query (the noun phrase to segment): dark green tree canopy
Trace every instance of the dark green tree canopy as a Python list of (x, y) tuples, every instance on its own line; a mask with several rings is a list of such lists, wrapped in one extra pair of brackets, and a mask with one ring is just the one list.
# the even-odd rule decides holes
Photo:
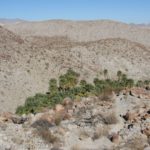
[[(99, 96), (104, 93), (108, 93), (110, 91), (119, 91), (125, 88), (130, 88), (134, 86), (142, 86), (142, 88), (145, 84), (147, 87), (150, 83), (150, 81), (148, 80), (142, 81), (140, 80), (135, 84), (133, 79), (127, 78), (127, 75), (122, 73), (123, 72), (119, 71), (117, 73), (119, 80), (112, 80), (107, 78), (101, 81), (98, 77), (94, 79), (92, 84), (88, 83), (84, 80), (79, 81), (79, 77), (80, 75), (71, 69), (67, 69), (69, 70), (64, 74), (59, 77), (59, 81), (57, 84), (57, 80), (53, 78), (49, 80), (49, 88), (47, 94), (43, 94), (39, 93), (35, 94), (36, 95), (32, 97), (28, 97), (25, 102), (24, 106), (19, 106), (16, 111), (16, 113), (20, 114), (35, 113), (40, 111), (44, 108), (46, 107), (51, 108), (55, 106), (56, 104), (61, 103), (64, 99), (66, 97), (70, 97), (71, 99), (75, 99), (80, 97), (95, 96)], [(105, 74), (106, 75), (108, 71), (104, 70)]]

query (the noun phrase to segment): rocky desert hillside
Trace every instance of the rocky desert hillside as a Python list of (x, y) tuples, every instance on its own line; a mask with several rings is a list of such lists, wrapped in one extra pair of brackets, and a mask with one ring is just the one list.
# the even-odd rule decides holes
[(69, 98), (65, 98), (61, 104), (57, 104), (53, 109), (46, 109), (41, 113), (18, 116), (14, 114), (6, 112), (0, 114), (0, 149), (3, 150), (9, 149), (10, 150), (55, 150), (149, 150), (150, 146), (150, 91), (140, 88), (133, 88), (131, 89), (125, 90), (118, 93), (110, 93), (105, 96), (82, 98), (81, 101), (77, 100), (73, 100)]
[(56, 20), (52, 21), (34, 22), (6, 23), (0, 27), (0, 91), (1, 111), (5, 110), (14, 111), (18, 105), (23, 104), (27, 96), (31, 96), (37, 93), (47, 92), (49, 78), (56, 77), (65, 72), (68, 68), (72, 68), (81, 74), (81, 78), (90, 81), (95, 77), (103, 78), (102, 72), (105, 69), (109, 70), (109, 78), (115, 78), (116, 72), (119, 70), (131, 77), (137, 80), (142, 80), (149, 79), (150, 69), (149, 70), (150, 58), (150, 54), (149, 41), (150, 37), (149, 30), (138, 27), (134, 27), (129, 25), (117, 22), (104, 20), (100, 21), (79, 21), (81, 22), (71, 21)]
[(37, 22), (31, 22), (19, 20), (14, 21), (0, 20), (0, 116), (0, 150), (97, 150), (150, 150), (150, 51), (150, 31), (148, 28), (111, 21), (106, 20), (96, 21), (69, 21), (57, 20)]

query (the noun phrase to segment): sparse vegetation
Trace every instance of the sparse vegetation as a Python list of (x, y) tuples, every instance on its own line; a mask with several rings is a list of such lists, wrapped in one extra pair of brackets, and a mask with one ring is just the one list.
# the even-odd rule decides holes
[(109, 90), (109, 89), (105, 91), (101, 94), (100, 99), (104, 101), (114, 101), (114, 98), (112, 94), (112, 89)]
[[(97, 78), (94, 79), (93, 84), (90, 84), (83, 80), (80, 81), (79, 78), (80, 75), (71, 69), (69, 69), (66, 73), (66, 74), (60, 76), (59, 79), (59, 84), (56, 79), (51, 79), (49, 83), (49, 91), (45, 94), (41, 94), (39, 93), (32, 97), (27, 98), (25, 103), (24, 106), (19, 106), (16, 111), (17, 114), (22, 114), (35, 113), (40, 112), (42, 108), (46, 107), (50, 108), (63, 101), (64, 98), (69, 97), (72, 99), (90, 96), (91, 95), (97, 95), (95, 96), (103, 95), (103, 100), (107, 100), (107, 93), (114, 91), (118, 91), (123, 89), (126, 88), (130, 88), (136, 85), (139, 86), (143, 86), (144, 82), (140, 81), (139, 81), (135, 84), (134, 80), (132, 79), (128, 79), (126, 74), (124, 74), (120, 71), (117, 72), (118, 80), (113, 80), (109, 79), (101, 80)], [(108, 72), (105, 68), (104, 72), (104, 76), (106, 77), (108, 73)], [(148, 85), (150, 81), (145, 81), (145, 84)]]
[(142, 150), (143, 150), (145, 145), (143, 144), (146, 143), (145, 140), (140, 137), (136, 137), (132, 139), (131, 138), (128, 142), (127, 140), (126, 146), (127, 144), (127, 148), (131, 149)]
[(51, 131), (47, 128), (38, 128), (40, 129), (36, 130), (38, 135), (39, 136), (47, 143), (52, 143), (52, 144), (57, 142), (58, 141), (59, 141), (58, 137), (57, 137), (51, 133)]
[(83, 129), (82, 129), (79, 134), (79, 138), (80, 140), (85, 139), (90, 137), (90, 134), (87, 132), (89, 131), (87, 131)]
[(56, 114), (55, 119), (55, 123), (58, 127), (61, 122), (62, 120), (62, 118), (61, 114)]
[(108, 136), (109, 132), (109, 130), (110, 128), (106, 125), (102, 127), (97, 127), (97, 128), (92, 139), (94, 140), (98, 139), (103, 136)]
[(103, 116), (103, 122), (108, 125), (111, 124), (115, 124), (119, 121), (118, 120), (116, 116), (115, 112), (111, 112)]
[(144, 80), (146, 81), (138, 80), (136, 84), (137, 87), (145, 87), (143, 88), (147, 87), (150, 87), (150, 80)]
[(31, 125), (32, 127), (37, 129), (42, 128), (48, 128), (52, 126), (52, 124), (46, 120), (44, 119), (40, 119), (36, 121)]

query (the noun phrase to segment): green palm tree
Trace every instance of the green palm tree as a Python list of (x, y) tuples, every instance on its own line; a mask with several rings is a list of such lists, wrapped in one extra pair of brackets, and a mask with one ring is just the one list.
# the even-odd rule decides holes
[(134, 80), (132, 79), (127, 79), (127, 86), (130, 88), (134, 86)]
[(103, 69), (105, 70), (103, 71), (105, 79), (107, 79), (108, 75), (108, 70), (107, 69)]
[(150, 81), (149, 80), (145, 80), (144, 83), (147, 87), (150, 83)]
[(62, 74), (59, 78), (59, 86), (63, 89), (65, 90), (68, 89), (74, 88), (78, 83), (79, 74), (72, 70), (73, 69), (68, 69), (67, 73), (63, 75)]
[(123, 73), (119, 70), (117, 73), (118, 80), (120, 81), (122, 74)]
[(52, 78), (49, 82), (49, 92), (53, 94), (58, 92), (57, 81), (57, 80), (53, 78), (53, 80)]
[(121, 79), (122, 77), (122, 81), (126, 81), (127, 77), (127, 75), (126, 74), (122, 74)]
[(140, 81), (137, 81), (136, 85), (139, 87), (143, 87), (143, 81), (139, 80)]

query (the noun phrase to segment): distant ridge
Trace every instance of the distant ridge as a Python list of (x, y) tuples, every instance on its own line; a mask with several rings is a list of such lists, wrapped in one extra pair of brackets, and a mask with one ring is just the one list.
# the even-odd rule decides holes
[(25, 22), (25, 20), (17, 18), (16, 19), (12, 19), (0, 18), (0, 23), (1, 25), (8, 24), (12, 23), (10, 24), (15, 23)]
[(6, 24), (5, 27), (17, 34), (24, 37), (35, 36), (46, 36), (50, 37), (57, 36), (66, 36), (70, 38), (71, 40), (78, 41), (82, 42), (93, 41), (110, 38), (121, 38), (131, 40), (131, 41), (140, 43), (144, 45), (150, 46), (150, 29), (146, 28), (141, 28), (141, 27), (128, 24), (120, 22), (109, 20), (83, 21), (79, 21), (59, 20), (49, 20), (45, 21), (29, 21), (21, 22), (16, 24), (12, 23)]

